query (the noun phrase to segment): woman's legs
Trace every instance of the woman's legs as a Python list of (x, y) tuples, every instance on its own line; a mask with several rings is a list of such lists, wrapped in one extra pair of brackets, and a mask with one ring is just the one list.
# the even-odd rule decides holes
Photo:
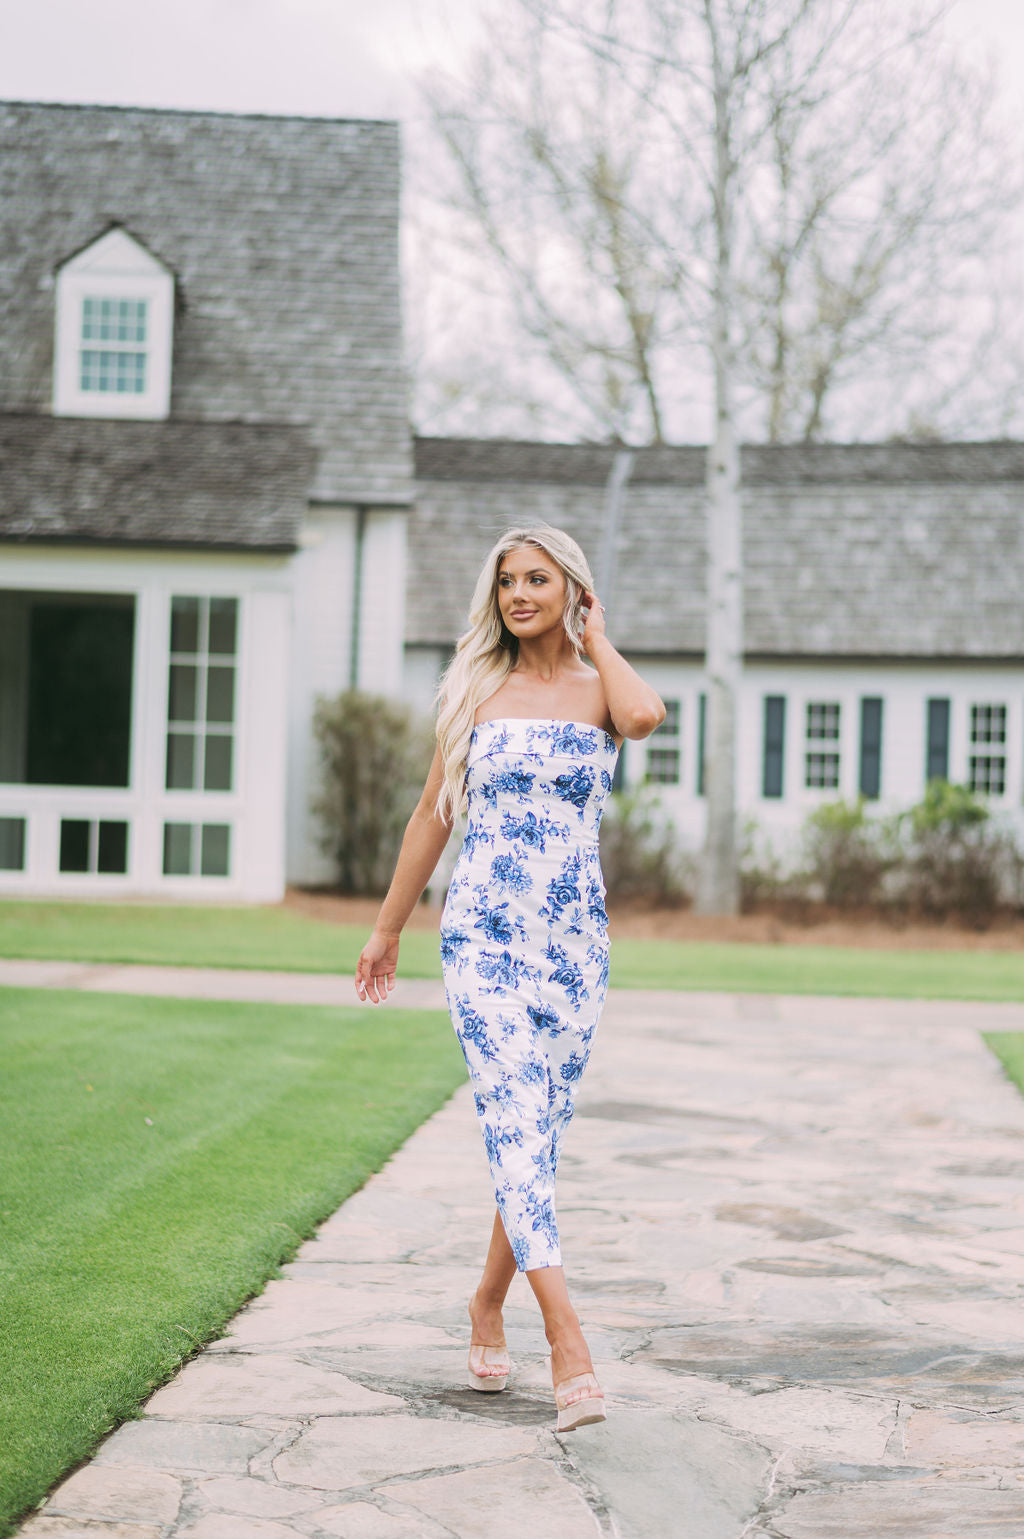
[[(569, 1299), (563, 1267), (553, 1266), (528, 1270), (525, 1275), (542, 1310), (546, 1337), (551, 1348), (553, 1382), (557, 1384), (567, 1378), (592, 1371), (592, 1361), (575, 1311)], [(496, 1346), (505, 1345), (502, 1306), (517, 1268), (500, 1214), (496, 1209), (488, 1253), (480, 1283), (469, 1306), (475, 1342)]]
[(592, 1360), (575, 1311), (569, 1299), (563, 1267), (558, 1266), (528, 1270), (525, 1274), (542, 1310), (546, 1337), (551, 1348), (552, 1378), (556, 1386), (565, 1379), (593, 1371)]
[(496, 1208), (489, 1248), (481, 1280), (469, 1305), (473, 1342), (494, 1347), (503, 1347), (505, 1343), (502, 1307), (516, 1269), (515, 1263), (500, 1214)]

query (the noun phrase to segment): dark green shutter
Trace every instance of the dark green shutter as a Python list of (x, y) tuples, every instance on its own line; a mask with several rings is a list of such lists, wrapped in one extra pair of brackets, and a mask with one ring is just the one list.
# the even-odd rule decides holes
[(927, 700), (927, 725), (926, 782), (936, 779), (948, 780), (949, 763), (950, 699), (935, 698)]
[(697, 760), (697, 793), (699, 797), (705, 795), (705, 752), (706, 730), (706, 710), (707, 698), (705, 692), (700, 692), (698, 698), (698, 737)]
[(862, 697), (860, 723), (860, 767), (859, 784), (860, 794), (867, 799), (877, 799), (880, 795), (883, 706), (883, 699), (876, 697)]
[(766, 798), (781, 798), (784, 793), (784, 761), (786, 697), (773, 695), (764, 697), (763, 762), (762, 795)]

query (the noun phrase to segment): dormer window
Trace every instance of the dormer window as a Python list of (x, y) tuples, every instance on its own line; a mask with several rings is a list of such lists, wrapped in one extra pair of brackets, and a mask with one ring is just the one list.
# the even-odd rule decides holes
[(65, 263), (57, 275), (57, 295), (53, 411), (58, 415), (153, 419), (166, 417), (169, 412), (174, 283), (170, 270), (123, 230), (113, 229)]
[(147, 300), (96, 297), (83, 298), (82, 314), (79, 387), (84, 392), (144, 394), (146, 389)]

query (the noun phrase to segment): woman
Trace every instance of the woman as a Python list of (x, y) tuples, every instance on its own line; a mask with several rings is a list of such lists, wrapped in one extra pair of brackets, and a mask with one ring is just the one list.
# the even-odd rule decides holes
[(468, 826), (441, 920), (442, 959), (449, 1006), (470, 1074), (498, 1202), (483, 1276), (469, 1307), (472, 1327), (468, 1375), (471, 1387), (490, 1392), (505, 1388), (510, 1371), (501, 1310), (515, 1270), (524, 1271), (542, 1310), (551, 1359), (559, 1432), (604, 1419), (603, 1396), (564, 1281), (554, 1204), (554, 1182), (559, 1150), (608, 985), (607, 919), (597, 844), (598, 829), (622, 738), (643, 739), (664, 720), (665, 706), (609, 642), (587, 561), (575, 541), (557, 529), (511, 529), (490, 552), (474, 592), (469, 626), (440, 685), (436, 754), (421, 798), (407, 828), (391, 887), (356, 969), (358, 997), (380, 1004), (395, 985), (400, 932), (430, 879), (468, 791)]

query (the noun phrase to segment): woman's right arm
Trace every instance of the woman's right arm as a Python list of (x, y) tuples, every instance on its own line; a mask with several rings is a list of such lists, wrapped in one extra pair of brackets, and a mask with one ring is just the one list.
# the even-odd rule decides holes
[(382, 1003), (395, 984), (400, 934), (434, 872), (451, 832), (452, 823), (438, 817), (436, 809), (443, 776), (440, 749), (437, 749), (420, 800), (407, 825), (393, 878), (377, 919), (374, 930), (357, 963), (355, 984), (360, 1000)]

